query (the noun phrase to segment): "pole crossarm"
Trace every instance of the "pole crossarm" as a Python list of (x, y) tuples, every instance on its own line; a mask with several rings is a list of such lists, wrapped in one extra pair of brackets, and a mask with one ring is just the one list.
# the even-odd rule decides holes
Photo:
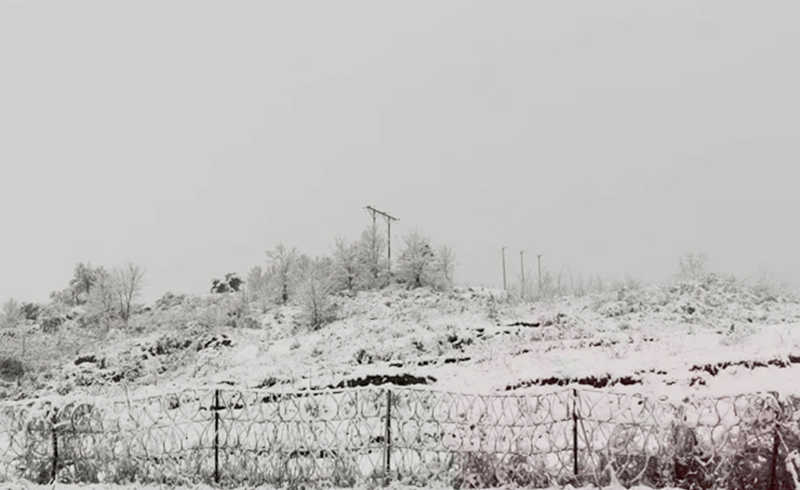
[(395, 217), (394, 217), (387, 213), (368, 205), (364, 208), (366, 209), (373, 214), (373, 215), (378, 214), (386, 218), (387, 220), (392, 221), (399, 221), (399, 219)]

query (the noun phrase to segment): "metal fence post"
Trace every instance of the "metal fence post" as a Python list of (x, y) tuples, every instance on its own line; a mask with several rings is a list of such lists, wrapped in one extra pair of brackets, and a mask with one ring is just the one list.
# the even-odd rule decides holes
[(214, 415), (214, 477), (215, 483), (219, 484), (220, 480), (219, 461), (219, 428), (220, 414), (219, 416), (220, 405), (219, 394), (220, 390), (216, 389), (214, 393), (214, 401), (213, 405)]
[(579, 470), (578, 461), (578, 413), (577, 409), (578, 395), (577, 389), (573, 389), (572, 419), (573, 423), (572, 429), (573, 443), (573, 472), (575, 477), (577, 478)]
[(52, 449), (53, 455), (51, 473), (51, 482), (55, 484), (57, 479), (58, 473), (58, 440), (57, 409), (54, 411), (50, 418), (51, 427), (52, 445)]
[(386, 391), (386, 419), (385, 423), (384, 446), (384, 486), (388, 486), (390, 477), (391, 455), (391, 416), (392, 394), (391, 390), (387, 388)]
[(778, 406), (773, 434), (773, 443), (771, 459), (770, 486), (769, 485), (770, 490), (778, 490), (777, 467), (779, 453), (780, 433), (780, 421), (783, 411), (777, 393), (772, 393)]

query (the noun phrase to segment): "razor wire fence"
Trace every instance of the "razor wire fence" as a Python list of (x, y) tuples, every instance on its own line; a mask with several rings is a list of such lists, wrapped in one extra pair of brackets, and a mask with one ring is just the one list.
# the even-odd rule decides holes
[(21, 478), (37, 482), (150, 482), (173, 484), (205, 482), (224, 487), (265, 484), (282, 487), (375, 485), (394, 480), (420, 486), (438, 482), (458, 488), (485, 488), (503, 486), (545, 487), (569, 484), (605, 485), (615, 480), (625, 485), (678, 486), (684, 488), (793, 488), (792, 457), (800, 448), (800, 403), (796, 397), (780, 399), (772, 394), (755, 394), (667, 403), (645, 396), (594, 390), (565, 389), (543, 394), (472, 395), (408, 387), (381, 387), (288, 392), (226, 388), (191, 389), (133, 400), (73, 399), (58, 398), (0, 405), (0, 481)]

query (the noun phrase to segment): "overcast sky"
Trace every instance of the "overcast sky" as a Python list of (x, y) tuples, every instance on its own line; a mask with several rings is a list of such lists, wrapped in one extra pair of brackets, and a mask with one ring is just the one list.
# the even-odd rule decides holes
[(0, 248), (0, 299), (44, 300), (51, 291), (65, 286), (77, 261), (109, 266), (132, 260), (146, 267), (148, 301), (167, 291), (204, 292), (213, 277), (264, 263), (264, 251), (282, 241), (310, 254), (330, 253), (336, 236), (354, 239), (369, 221), (363, 206), (371, 204), (397, 215), (396, 238), (415, 228), (456, 250), (460, 283), (501, 285), (500, 246), (509, 246), (510, 269), (516, 274), (520, 249), (541, 254), (552, 269), (569, 267), (577, 273), (659, 280), (674, 272), (678, 256), (689, 250), (706, 251), (716, 269), (744, 275), (767, 269), (780, 278), (800, 282), (798, 207), (800, 139), (800, 2), (704, 1), (471, 2), (467, 1), (337, 2), (131, 1), (0, 1)]

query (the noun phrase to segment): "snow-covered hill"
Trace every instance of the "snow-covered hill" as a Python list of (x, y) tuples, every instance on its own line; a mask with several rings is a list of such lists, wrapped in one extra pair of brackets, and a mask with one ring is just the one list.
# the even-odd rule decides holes
[(711, 394), (767, 390), (796, 391), (793, 381), (800, 373), (800, 304), (794, 297), (711, 275), (702, 280), (661, 286), (616, 289), (605, 293), (532, 302), (516, 302), (503, 291), (463, 287), (446, 292), (398, 287), (335, 297), (337, 320), (314, 332), (304, 326), (299, 306), (243, 306), (235, 295), (212, 295), (205, 297), (173, 296), (137, 316), (129, 331), (115, 331), (66, 355), (64, 365), (42, 374), (22, 389), (6, 388), (14, 397), (85, 391), (95, 393), (143, 393), (190, 386), (221, 383), (244, 387), (315, 388), (385, 383), (424, 384), (440, 389), (472, 393), (546, 391), (562, 386), (577, 385), (682, 397), (692, 393)]

